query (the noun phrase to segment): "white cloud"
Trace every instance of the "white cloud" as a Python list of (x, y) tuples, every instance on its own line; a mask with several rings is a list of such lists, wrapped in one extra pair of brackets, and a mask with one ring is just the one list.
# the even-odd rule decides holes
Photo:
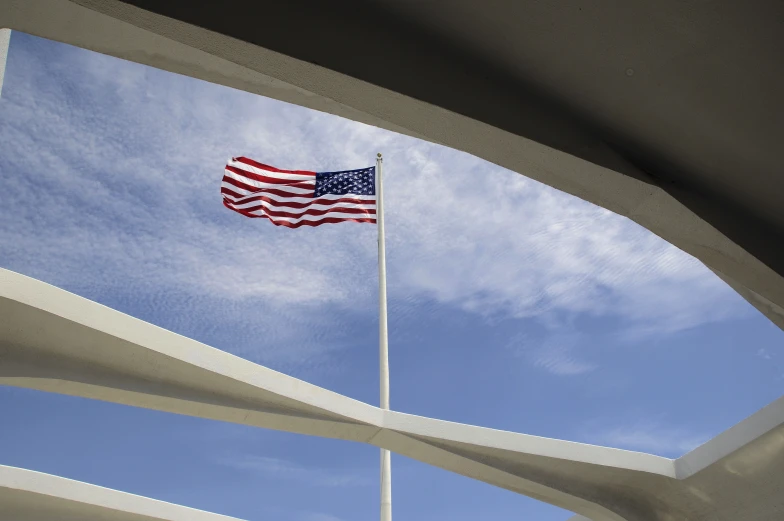
[(514, 355), (528, 360), (533, 366), (559, 376), (572, 376), (587, 373), (596, 369), (597, 365), (587, 361), (577, 353), (582, 336), (576, 333), (556, 333), (538, 341), (525, 334), (517, 335), (506, 345)]
[[(68, 50), (65, 61), (44, 65), (32, 55), (15, 83), (24, 87), (5, 94), (0, 135), (4, 144), (3, 181), (8, 201), (0, 218), (0, 255), (3, 265), (72, 288), (122, 289), (153, 296), (172, 288), (192, 294), (196, 306), (202, 297), (251, 304), (249, 319), (263, 324), (265, 339), (298, 339), (289, 326), (305, 315), (318, 322), (316, 311), (375, 313), (376, 261), (375, 227), (365, 225), (344, 225), (294, 230), (278, 229), (263, 221), (245, 219), (221, 208), (217, 186), (228, 155), (245, 154), (280, 166), (326, 170), (368, 165), (379, 150), (385, 154), (390, 297), (404, 302), (425, 298), (487, 317), (532, 317), (556, 326), (564, 314), (621, 317), (635, 333), (667, 333), (725, 318), (744, 308), (734, 293), (697, 261), (625, 219), (468, 155), (345, 120), (84, 51)], [(559, 375), (586, 372), (593, 366), (574, 357), (566, 347), (551, 347), (533, 362)], [(316, 337), (301, 337), (302, 351), (284, 356), (307, 360), (321, 348)]]
[(327, 513), (309, 513), (304, 515), (303, 521), (343, 521), (342, 519)]
[(598, 427), (597, 424), (587, 428), (583, 438), (590, 443), (624, 449), (651, 453), (671, 457), (678, 457), (690, 451), (709, 440), (711, 436), (705, 433), (696, 431), (686, 427), (667, 425), (659, 419), (649, 418), (614, 427)]
[(334, 470), (302, 466), (292, 462), (280, 459), (245, 454), (225, 457), (217, 460), (221, 464), (239, 470), (248, 471), (268, 479), (297, 481), (311, 486), (328, 487), (359, 487), (371, 484), (368, 479), (355, 473), (350, 474)]
[[(585, 313), (596, 316), (619, 316), (633, 322), (637, 328), (668, 333), (725, 317), (737, 309), (738, 298), (699, 262), (626, 219), (506, 171), (456, 153), (440, 151), (431, 146), (421, 147), (436, 152), (417, 175), (391, 186), (390, 207), (398, 207), (399, 216), (390, 218), (394, 241), (389, 251), (399, 248), (407, 260), (394, 273), (404, 280), (403, 291), (424, 292), (436, 300), (486, 315), (501, 313), (519, 317), (552, 315), (558, 313)], [(421, 163), (422, 152), (410, 148), (411, 164)]]

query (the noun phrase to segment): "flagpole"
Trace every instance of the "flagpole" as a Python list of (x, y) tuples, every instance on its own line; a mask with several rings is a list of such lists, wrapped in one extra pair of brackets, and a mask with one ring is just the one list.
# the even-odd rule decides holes
[[(376, 189), (377, 207), (378, 253), (379, 275), (379, 353), (380, 375), (380, 405), (383, 410), (389, 410), (389, 373), (388, 350), (387, 311), (385, 246), (384, 218), (383, 207), (382, 154), (378, 152), (377, 156), (376, 173), (377, 185)], [(380, 521), (392, 521), (391, 506), (391, 456), (389, 450), (381, 449), (380, 453), (381, 457), (380, 474), (381, 494)]]

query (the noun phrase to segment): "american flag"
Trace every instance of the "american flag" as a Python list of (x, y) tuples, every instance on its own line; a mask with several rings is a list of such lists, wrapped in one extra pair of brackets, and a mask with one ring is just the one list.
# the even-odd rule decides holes
[(248, 217), (269, 219), (273, 224), (293, 228), (348, 221), (376, 223), (375, 166), (356, 170), (320, 173), (308, 171), (284, 170), (260, 163), (245, 157), (237, 157), (229, 160), (225, 168), (221, 189), (224, 206)]

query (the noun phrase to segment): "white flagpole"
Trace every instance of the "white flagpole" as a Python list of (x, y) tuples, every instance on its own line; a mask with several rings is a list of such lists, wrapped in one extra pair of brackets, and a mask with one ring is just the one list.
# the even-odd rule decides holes
[[(385, 241), (383, 204), (382, 156), (379, 152), (377, 156), (376, 176), (377, 223), (378, 239), (379, 287), (379, 338), (380, 388), (380, 407), (385, 410), (389, 410), (389, 373), (388, 350), (387, 313)], [(380, 471), (381, 493), (380, 521), (392, 521), (391, 506), (391, 456), (389, 450), (381, 449), (381, 460)]]

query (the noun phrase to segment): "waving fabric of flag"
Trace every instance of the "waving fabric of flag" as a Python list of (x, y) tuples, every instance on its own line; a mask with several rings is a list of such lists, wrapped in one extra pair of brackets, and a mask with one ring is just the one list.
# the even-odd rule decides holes
[(293, 228), (348, 221), (376, 223), (375, 166), (356, 170), (320, 173), (308, 171), (284, 170), (260, 163), (245, 157), (235, 157), (226, 164), (221, 190), (224, 206), (248, 217), (269, 219), (273, 224)]

